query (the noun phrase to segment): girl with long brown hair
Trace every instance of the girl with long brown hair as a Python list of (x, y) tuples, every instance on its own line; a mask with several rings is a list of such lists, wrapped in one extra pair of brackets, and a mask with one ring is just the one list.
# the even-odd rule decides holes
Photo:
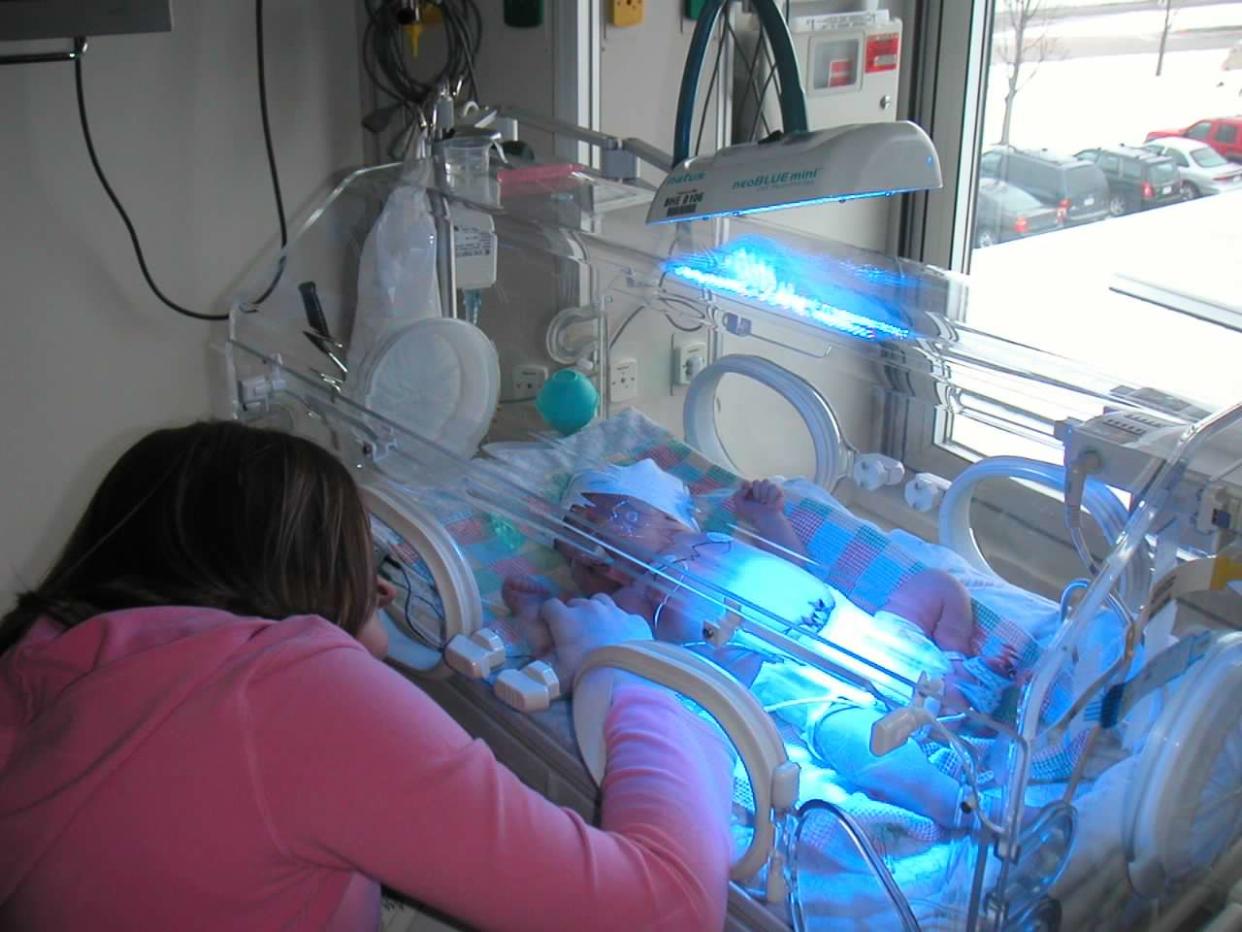
[[(133, 446), (108, 473), (50, 573), (0, 621), (0, 927), (19, 929), (111, 928), (375, 929), (380, 882), (479, 928), (697, 929), (722, 925), (728, 862), (729, 761), (715, 737), (660, 689), (634, 681), (618, 685), (607, 726), (608, 765), (599, 830), (526, 788), (416, 687), (377, 660), (385, 645), (372, 613), (392, 594), (377, 583), (367, 516), (347, 468), (306, 439), (231, 423), (205, 423), (152, 433)], [(547, 603), (543, 612), (567, 675), (597, 646), (650, 636), (646, 624), (602, 598)]]

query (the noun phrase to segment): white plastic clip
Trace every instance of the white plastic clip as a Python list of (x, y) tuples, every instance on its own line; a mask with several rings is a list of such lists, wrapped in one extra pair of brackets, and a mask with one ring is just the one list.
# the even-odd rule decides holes
[(520, 670), (509, 669), (502, 672), (495, 682), (495, 693), (506, 705), (527, 713), (548, 709), (552, 700), (558, 697), (561, 693), (558, 676), (549, 664), (536, 660)]
[(704, 623), (704, 630), (705, 640), (714, 646), (719, 647), (726, 645), (741, 625), (741, 618), (736, 613), (729, 611), (718, 621)]
[(937, 507), (950, 486), (950, 481), (934, 474), (925, 472), (916, 474), (904, 487), (904, 497), (907, 504), (913, 509), (920, 512), (929, 512)]
[(277, 372), (271, 374), (261, 374), (245, 378), (238, 381), (238, 389), (239, 401), (244, 410), (249, 410), (261, 406), (275, 394), (283, 391), (288, 387), (283, 375)]
[(942, 683), (937, 679), (930, 678), (922, 672), (915, 686), (910, 705), (889, 712), (876, 721), (871, 728), (870, 749), (875, 756), (884, 756), (902, 745), (920, 728), (934, 721), (934, 711), (927, 706), (929, 698), (938, 707), (937, 697), (942, 689)]
[(772, 795), (771, 804), (773, 808), (779, 811), (790, 809), (796, 804), (799, 790), (800, 769), (798, 765), (792, 761), (785, 761), (772, 771)]
[(504, 642), (497, 633), (487, 628), (482, 628), (469, 635), (457, 634), (449, 642), (444, 651), (445, 660), (449, 667), (458, 672), (474, 679), (484, 679), (503, 663), (506, 655)]
[(875, 491), (881, 487), (899, 484), (905, 477), (905, 468), (901, 462), (885, 455), (876, 453), (866, 453), (856, 457), (852, 471), (854, 481), (861, 487), (869, 491)]

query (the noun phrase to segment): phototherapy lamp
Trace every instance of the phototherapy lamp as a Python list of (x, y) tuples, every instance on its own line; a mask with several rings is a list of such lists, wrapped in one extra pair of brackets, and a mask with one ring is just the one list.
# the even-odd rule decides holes
[(772, 48), (779, 81), (783, 132), (761, 141), (728, 146), (710, 155), (690, 157), (691, 128), (701, 67), (715, 26), (729, 0), (709, 0), (700, 13), (683, 73), (676, 118), (673, 167), (658, 190), (647, 216), (648, 224), (745, 214), (818, 203), (939, 188), (942, 182), (939, 160), (929, 136), (912, 122), (854, 124), (810, 132), (797, 60), (787, 25), (774, 0), (757, 0), (752, 4)]

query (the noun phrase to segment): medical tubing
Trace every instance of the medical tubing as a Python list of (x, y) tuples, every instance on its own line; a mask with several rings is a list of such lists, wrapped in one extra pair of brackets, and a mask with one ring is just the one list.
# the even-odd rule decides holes
[[(1064, 501), (1065, 507), (1065, 522), (1069, 532), (1072, 545), (1092, 576), (1098, 572), (1098, 564), (1087, 545), (1081, 519), (1082, 503), (1090, 475), (1098, 470), (1100, 465), (1099, 456), (1091, 452), (1086, 452), (1068, 466), (1065, 475)], [(1122, 617), (1130, 618), (1128, 613)]]
[[(1086, 589), (1090, 584), (1090, 578), (1078, 578), (1067, 583), (1061, 594), (1059, 601), (1059, 620), (1062, 624), (1067, 617), (1072, 607), (1071, 597), (1074, 592)], [(1115, 593), (1109, 592), (1107, 599), (1108, 603), (1122, 621), (1127, 622), (1132, 619), (1133, 614), (1121, 601)]]
[[(808, 128), (807, 113), (796, 56), (786, 22), (773, 0), (754, 0), (753, 7), (759, 18), (762, 30), (772, 47), (780, 80), (780, 103), (784, 133), (806, 132)], [(708, 0), (699, 15), (683, 71), (675, 123), (673, 163), (674, 169), (689, 157), (697, 88), (702, 67), (711, 38), (722, 10), (732, 0)]]
[[(828, 811), (839, 823), (859, 851), (889, 897), (901, 919), (904, 932), (917, 932), (920, 928), (906, 897), (897, 884), (882, 857), (875, 848), (866, 833), (845, 810), (827, 800), (811, 799), (798, 808), (793, 844), (794, 856), (791, 860), (790, 867), (793, 891), (797, 890), (799, 868), (796, 853), (800, 848), (799, 844), (802, 828), (808, 821), (805, 817), (810, 810), (821, 809)], [(809, 932), (814, 927), (808, 924), (800, 909), (802, 900), (794, 894), (791, 898), (791, 908), (796, 932)]]
[[(940, 506), (938, 533), (940, 543), (959, 554), (976, 569), (995, 574), (994, 570), (982, 554), (970, 525), (970, 506), (977, 483), (990, 478), (1007, 478), (1031, 481), (1058, 490), (1066, 488), (1066, 470), (1061, 466), (1023, 457), (999, 456), (982, 459), (961, 472), (953, 481)], [(1084, 485), (1083, 497), (1088, 511), (1096, 521), (1110, 545), (1122, 531), (1129, 517), (1124, 505), (1108, 487), (1089, 478)], [(1137, 572), (1127, 582), (1127, 589), (1144, 585)]]
[[(1101, 569), (1068, 619), (1057, 631), (1049, 647), (1035, 667), (1035, 673), (1018, 713), (1018, 731), (1032, 745), (1040, 724), (1040, 712), (1061, 667), (1067, 662), (1073, 663), (1072, 648), (1084, 627), (1095, 617), (1126, 567), (1140, 548), (1184, 475), (1191, 456), (1205, 440), (1242, 419), (1242, 404), (1238, 404), (1194, 424), (1186, 430), (1148, 488), (1148, 494), (1134, 512)], [(1013, 794), (1009, 801), (1011, 819), (1018, 820), (1028, 777), (1025, 767), (1016, 772)]]

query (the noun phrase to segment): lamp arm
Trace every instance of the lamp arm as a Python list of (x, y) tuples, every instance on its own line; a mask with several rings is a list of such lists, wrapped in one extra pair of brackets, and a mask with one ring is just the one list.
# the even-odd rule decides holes
[[(751, 0), (763, 31), (771, 45), (780, 82), (780, 104), (783, 130), (787, 133), (808, 131), (808, 120), (796, 55), (786, 22), (774, 0)], [(690, 143), (698, 82), (711, 38), (724, 7), (732, 0), (708, 0), (700, 13), (692, 39), (682, 77), (674, 133), (673, 165), (678, 165), (690, 156)]]
[(485, 125), (491, 118), (491, 114), (510, 117), (522, 124), (526, 124), (594, 146), (604, 151), (624, 151), (664, 172), (669, 172), (674, 162), (668, 153), (641, 139), (630, 137), (623, 139), (573, 124), (563, 120), (516, 107), (498, 106), (490, 110), (476, 125)]

